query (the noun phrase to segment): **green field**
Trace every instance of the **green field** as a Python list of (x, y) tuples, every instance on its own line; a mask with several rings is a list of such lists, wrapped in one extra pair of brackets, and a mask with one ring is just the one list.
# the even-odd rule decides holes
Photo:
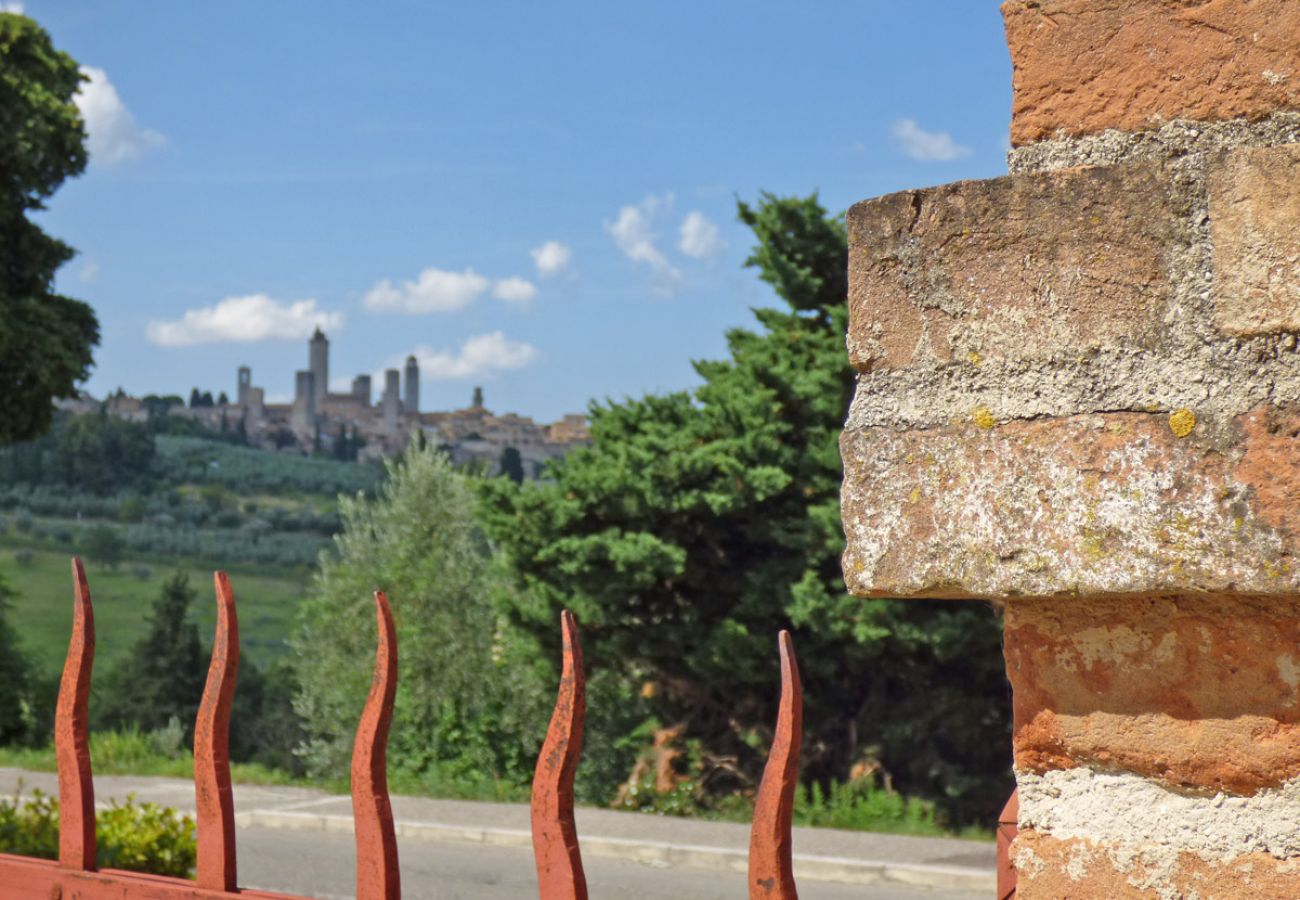
[[(18, 565), (13, 545), (0, 544), (0, 573), (17, 594), (7, 619), (21, 637), (23, 649), (32, 664), (47, 674), (58, 674), (67, 651), (72, 615), (71, 553), (33, 549), (30, 564)], [(96, 671), (104, 672), (144, 634), (146, 620), (163, 581), (179, 568), (175, 562), (126, 560), (114, 571), (90, 564), (87, 574), (94, 606), (96, 633)], [(284, 653), (298, 603), (309, 587), (310, 575), (258, 574), (258, 570), (231, 568), (229, 572), (237, 603), (242, 652), (263, 668)], [(204, 644), (210, 643), (215, 625), (215, 605), (211, 570), (183, 564), (200, 596), (193, 612)]]

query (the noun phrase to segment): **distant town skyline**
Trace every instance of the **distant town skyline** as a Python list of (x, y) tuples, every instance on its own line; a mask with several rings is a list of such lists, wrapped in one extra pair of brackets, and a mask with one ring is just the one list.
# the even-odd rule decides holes
[(80, 251), (59, 273), (59, 289), (94, 305), (104, 329), (88, 391), (100, 397), (120, 386), (132, 394), (233, 390), (237, 365), (251, 365), (271, 402), (291, 400), (303, 342), (318, 325), (335, 340), (334, 372), (376, 374), (417, 357), (424, 407), (457, 408), (476, 383), (486, 385), (498, 406), (549, 421), (585, 407), (588, 399), (688, 388), (697, 383), (690, 361), (726, 355), (725, 330), (752, 325), (749, 308), (773, 303), (770, 289), (742, 266), (753, 241), (734, 217), (735, 199), (818, 191), (830, 211), (894, 189), (1004, 173), (1010, 75), (996, 2), (865, 2), (612, 5), (586, 2), (550, 9), (516, 2), (440, 8), (406, 2), (368, 8), (339, 1), (197, 5), (26, 0), (0, 4), (33, 16), (88, 76), (80, 104), (89, 126), (90, 169), (53, 196), (41, 225)]

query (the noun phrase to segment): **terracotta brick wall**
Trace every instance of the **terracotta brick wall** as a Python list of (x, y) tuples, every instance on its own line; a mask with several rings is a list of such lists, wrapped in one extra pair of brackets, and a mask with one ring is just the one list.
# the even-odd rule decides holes
[(1007, 671), (1015, 692), (1015, 762), (1020, 790), (1020, 836), (1013, 846), (1022, 897), (1300, 897), (1300, 233), (1300, 0), (1010, 0), (1003, 7), (1014, 66), (1013, 142), (1008, 177), (896, 194), (859, 203), (850, 212), (850, 358), (861, 375), (843, 438), (845, 579), (862, 596), (988, 598), (1005, 609)]

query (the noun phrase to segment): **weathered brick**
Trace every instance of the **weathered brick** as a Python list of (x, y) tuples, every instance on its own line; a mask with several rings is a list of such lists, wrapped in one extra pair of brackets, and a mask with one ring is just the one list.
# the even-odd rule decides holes
[(1219, 329), (1233, 335), (1246, 336), (1270, 332), (1300, 330), (1300, 144), (1280, 147), (1238, 150), (1225, 155), (1212, 166), (1208, 175), (1209, 206), (1214, 265), (1215, 320)]
[(1287, 0), (1008, 0), (1002, 8), (1013, 67), (1012, 143), (1017, 146), (1051, 137), (1084, 135), (1112, 128), (1131, 132), (1148, 129), (1175, 118), (1210, 121), (1238, 118), (1258, 119), (1278, 109), (1300, 109), (1300, 3)]
[(919, 361), (981, 360), (1075, 356), (1102, 345), (1124, 342), (1140, 346), (1155, 342), (1169, 297), (1171, 255), (1189, 243), (1188, 202), (1159, 163), (1138, 163), (958, 183), (936, 188), (903, 192), (856, 204), (848, 215), (850, 258), (850, 359), (859, 370), (901, 368)]
[(1083, 598), (1070, 603), (1038, 599), (1011, 600), (1005, 608), (1005, 652), (1008, 676), (1014, 690), (1014, 749), (1017, 770), (1037, 773), (1089, 764), (1106, 771), (1123, 770), (1159, 780), (1172, 786), (1247, 795), (1300, 777), (1300, 600), (1227, 595), (1189, 595), (1134, 598)]
[(864, 596), (995, 597), (1240, 591), (1276, 595), (1300, 593), (1300, 525), (1293, 514), (1300, 502), (1300, 414), (1266, 405), (1225, 421), (1152, 413), (1106, 413), (1003, 423), (981, 420), (978, 407), (967, 422), (906, 432), (879, 426), (845, 430), (841, 443), (845, 472), (842, 506), (847, 544), (843, 568), (850, 591)]

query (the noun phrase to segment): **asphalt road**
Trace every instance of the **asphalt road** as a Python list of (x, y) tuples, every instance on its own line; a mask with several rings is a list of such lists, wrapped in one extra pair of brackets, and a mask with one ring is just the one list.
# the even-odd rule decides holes
[[(403, 898), (410, 900), (517, 900), (537, 897), (532, 854), (528, 849), (416, 840), (400, 842)], [(350, 900), (354, 896), (355, 850), (351, 834), (244, 827), (237, 832), (240, 885), (246, 887), (297, 893), (325, 900)], [(660, 868), (618, 859), (594, 858), (583, 861), (592, 898), (616, 897), (647, 900), (746, 900), (745, 874), (686, 868)], [(868, 886), (808, 882), (799, 885), (800, 900), (985, 900), (985, 895), (893, 886)]]

